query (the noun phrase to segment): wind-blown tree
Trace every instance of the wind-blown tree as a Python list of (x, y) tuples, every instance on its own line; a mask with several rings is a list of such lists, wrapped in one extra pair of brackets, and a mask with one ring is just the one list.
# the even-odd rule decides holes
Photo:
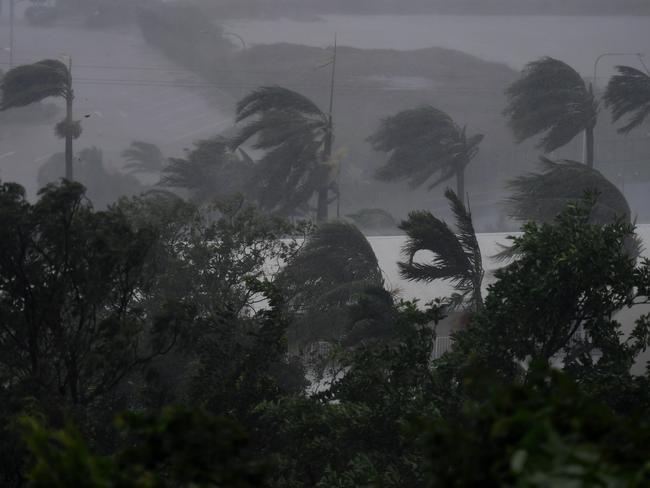
[(617, 66), (618, 74), (612, 77), (609, 82), (604, 95), (605, 106), (612, 110), (613, 121), (617, 122), (624, 117), (629, 116), (627, 123), (619, 129), (620, 133), (626, 134), (642, 124), (650, 114), (650, 77), (647, 73), (628, 66)]
[(46, 59), (33, 64), (19, 66), (8, 71), (2, 80), (2, 99), (0, 103), (0, 111), (28, 105), (42, 100), (49, 97), (59, 97), (64, 99), (66, 103), (66, 118), (55, 126), (55, 132), (58, 137), (65, 139), (65, 177), (69, 180), (73, 180), (73, 140), (81, 136), (81, 125), (79, 121), (74, 121), (72, 113), (74, 95), (70, 70), (65, 64), (58, 60)]
[(256, 165), (253, 183), (260, 207), (268, 211), (286, 215), (305, 205), (316, 192), (317, 196), (317, 222), (323, 222), (328, 220), (329, 190), (334, 187), (330, 160), (332, 156), (333, 128), (331, 117), (305, 96), (283, 87), (259, 87), (237, 103), (237, 123), (246, 121), (232, 142), (233, 147), (238, 147), (255, 137), (252, 148), (266, 152)]
[(293, 329), (299, 343), (306, 343), (318, 340), (352, 342), (385, 333), (380, 326), (386, 321), (367, 312), (370, 307), (385, 312), (392, 306), (392, 296), (384, 290), (382, 273), (376, 256), (367, 239), (354, 225), (342, 222), (329, 222), (318, 226), (299, 252), (291, 259), (280, 275), (278, 280), (288, 297), (289, 304), (297, 316)]
[(192, 200), (201, 203), (217, 199), (225, 199), (237, 193), (248, 195), (249, 191), (248, 185), (254, 164), (251, 158), (242, 150), (232, 150), (229, 145), (229, 141), (220, 135), (210, 139), (194, 142), (194, 150), (188, 151), (185, 158), (169, 158), (167, 165), (163, 168), (159, 185), (164, 187), (185, 189), (190, 193)]
[(547, 154), (567, 144), (583, 131), (585, 135), (585, 163), (592, 168), (594, 163), (594, 129), (597, 123), (598, 105), (591, 87), (587, 85), (578, 72), (562, 61), (547, 56), (530, 63), (524, 69), (520, 78), (507, 88), (508, 106), (503, 112), (509, 119), (509, 124), (518, 143), (536, 136), (543, 136), (537, 146)]
[(159, 147), (154, 144), (137, 140), (132, 142), (130, 146), (120, 154), (128, 162), (123, 168), (132, 174), (137, 173), (158, 173), (163, 169), (164, 161), (164, 157)]
[[(445, 196), (449, 200), (456, 222), (457, 232), (453, 231), (447, 224), (427, 211), (419, 211), (411, 212), (406, 220), (400, 224), (400, 229), (406, 232), (407, 240), (402, 253), (407, 257), (407, 261), (398, 263), (401, 277), (408, 280), (430, 282), (437, 280), (445, 280), (452, 283), (457, 292), (452, 298), (452, 306), (459, 306), (466, 302), (471, 310), (477, 311), (482, 308), (481, 286), (484, 274), (481, 253), (472, 222), (471, 214), (452, 190), (447, 189)], [(421, 251), (428, 251), (434, 254), (433, 260), (429, 263), (416, 262), (416, 255)]]
[(387, 181), (410, 180), (411, 187), (418, 187), (436, 175), (434, 180), (428, 186), (429, 190), (455, 176), (457, 181), (456, 193), (462, 199), (465, 192), (464, 173), (466, 167), (477, 154), (479, 145), (483, 139), (483, 135), (467, 136), (465, 127), (459, 127), (447, 113), (430, 106), (426, 105), (417, 108), (403, 111), (382, 121), (379, 129), (367, 139), (375, 150), (390, 153), (387, 163), (377, 171), (376, 176), (379, 180)]
[(631, 214), (629, 206), (624, 196), (617, 187), (596, 170), (578, 162), (567, 160), (553, 161), (543, 157), (540, 160), (540, 172), (523, 175), (509, 182), (508, 186), (514, 193), (505, 201), (511, 216), (519, 221), (552, 222), (564, 209), (567, 205), (578, 200), (587, 192), (595, 192), (600, 195), (591, 209), (590, 219), (592, 223), (604, 224), (613, 222), (618, 218), (623, 218), (629, 222)]

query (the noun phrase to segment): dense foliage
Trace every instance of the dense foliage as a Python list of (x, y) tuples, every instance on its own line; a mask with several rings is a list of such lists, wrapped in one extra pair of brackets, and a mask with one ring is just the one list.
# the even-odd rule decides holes
[[(444, 319), (445, 301), (424, 306), (396, 300), (384, 289), (376, 258), (364, 237), (350, 224), (329, 224), (313, 230), (262, 216), (239, 196), (215, 206), (198, 207), (165, 192), (124, 200), (104, 211), (94, 211), (79, 184), (67, 183), (45, 187), (36, 203), (28, 203), (20, 186), (4, 183), (0, 193), (0, 222), (7, 231), (0, 247), (0, 419), (2, 423), (0, 477), (3, 486), (173, 487), (184, 486), (356, 487), (499, 486), (645, 486), (648, 482), (650, 377), (629, 372), (650, 341), (650, 320), (642, 314), (626, 336), (616, 312), (647, 303), (650, 292), (650, 264), (636, 261), (625, 248), (634, 228), (625, 222), (592, 224), (593, 198), (571, 205), (551, 222), (526, 225), (514, 242), (514, 260), (498, 272), (481, 309), (475, 307), (469, 326), (456, 334), (453, 350), (433, 361), (436, 323)], [(292, 330), (298, 322), (332, 345), (319, 368), (292, 353), (300, 342)], [(456, 198), (460, 241), (472, 247), (471, 220)], [(417, 224), (439, 229), (441, 221)]]

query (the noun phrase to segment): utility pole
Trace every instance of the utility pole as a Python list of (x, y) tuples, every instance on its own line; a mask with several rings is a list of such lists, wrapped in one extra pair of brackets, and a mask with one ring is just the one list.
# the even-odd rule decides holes
[[(336, 64), (337, 60), (337, 36), (335, 33), (333, 58), (331, 62), (332, 68), (331, 72), (330, 95), (328, 112), (327, 117), (328, 117), (324, 145), (324, 159), (330, 162), (332, 158), (333, 138), (333, 111), (335, 91)], [(323, 186), (319, 190), (318, 195), (317, 218), (317, 222), (325, 222), (328, 220), (329, 186), (330, 181), (325, 181)], [(337, 218), (339, 213), (339, 204), (337, 201)], [(336, 198), (340, 199), (340, 191)]]
[(67, 85), (65, 97), (66, 105), (66, 114), (65, 151), (65, 178), (69, 181), (73, 181), (73, 102), (74, 94), (72, 86), (72, 58), (68, 56)]
[[(623, 52), (605, 52), (596, 57), (593, 68), (593, 76), (592, 81), (589, 85), (590, 92), (595, 96), (597, 91), (597, 71), (600, 60), (605, 57), (612, 56), (636, 56), (647, 71), (647, 67), (643, 61), (643, 53)], [(594, 128), (590, 127), (584, 131), (583, 144), (583, 162), (593, 167), (595, 162), (594, 149)]]

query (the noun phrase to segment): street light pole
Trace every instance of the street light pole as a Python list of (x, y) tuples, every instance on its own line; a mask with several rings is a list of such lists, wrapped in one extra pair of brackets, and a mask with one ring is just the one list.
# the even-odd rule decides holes
[[(594, 63), (593, 76), (591, 86), (592, 93), (595, 95), (597, 88), (597, 71), (600, 60), (605, 57), (612, 56), (634, 56), (638, 57), (642, 64), (645, 66), (642, 59), (643, 53), (622, 52), (606, 52), (608, 53), (603, 53), (597, 56)], [(587, 161), (588, 157), (587, 153), (590, 147), (593, 147), (593, 141), (588, 140), (591, 136), (593, 139), (593, 131), (590, 137), (587, 131), (585, 131), (583, 141), (583, 161)], [(591, 156), (593, 159), (593, 154)]]
[(634, 56), (638, 57), (642, 64), (645, 66), (642, 59), (644, 55), (642, 53), (620, 52), (609, 52), (607, 53), (603, 53), (599, 55), (596, 59), (594, 63), (593, 80), (593, 86), (595, 91), (597, 84), (597, 69), (599, 61), (603, 58), (609, 56)]

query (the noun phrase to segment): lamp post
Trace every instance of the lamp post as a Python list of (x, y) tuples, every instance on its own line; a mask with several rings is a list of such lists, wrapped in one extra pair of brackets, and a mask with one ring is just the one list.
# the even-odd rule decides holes
[[(641, 62), (645, 69), (645, 65), (642, 59), (643, 55), (642, 53), (626, 52), (607, 52), (601, 54), (597, 56), (594, 63), (593, 76), (591, 86), (592, 93), (595, 94), (597, 86), (597, 73), (598, 65), (601, 59), (605, 57), (612, 56), (636, 56)], [(587, 154), (589, 143), (586, 130), (584, 135), (583, 154), (583, 160), (587, 159)]]
[(598, 64), (602, 58), (609, 56), (634, 56), (638, 57), (645, 69), (645, 65), (643, 62), (643, 53), (621, 52), (609, 52), (607, 53), (603, 53), (599, 55), (596, 59), (594, 63), (593, 78), (593, 87), (595, 91), (597, 84), (597, 72)]

